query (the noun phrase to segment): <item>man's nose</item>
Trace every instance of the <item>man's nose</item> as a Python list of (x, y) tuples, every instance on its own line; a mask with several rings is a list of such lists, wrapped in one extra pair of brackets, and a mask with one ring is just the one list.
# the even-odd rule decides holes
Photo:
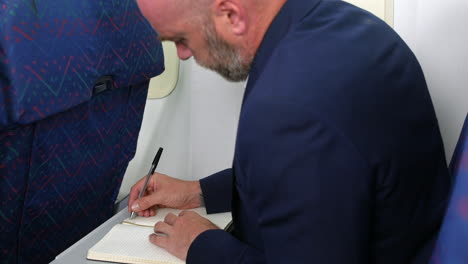
[(186, 60), (193, 56), (193, 55), (190, 49), (185, 46), (181, 44), (176, 44), (177, 51), (178, 57), (182, 60)]

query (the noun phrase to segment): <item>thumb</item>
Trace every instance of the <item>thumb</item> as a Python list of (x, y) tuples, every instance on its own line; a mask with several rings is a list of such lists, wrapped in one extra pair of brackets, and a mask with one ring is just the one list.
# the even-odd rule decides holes
[(156, 196), (157, 195), (148, 195), (150, 196), (146, 196), (136, 199), (133, 203), (131, 207), (132, 211), (137, 212), (139, 212), (145, 210), (158, 204), (158, 200)]

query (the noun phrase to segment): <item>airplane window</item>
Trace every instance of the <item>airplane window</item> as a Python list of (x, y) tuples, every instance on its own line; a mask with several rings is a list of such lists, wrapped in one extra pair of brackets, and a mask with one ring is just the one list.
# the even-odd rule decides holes
[(163, 98), (169, 95), (175, 88), (177, 83), (179, 72), (179, 59), (177, 56), (177, 51), (175, 46), (173, 42), (169, 41), (163, 41), (162, 43), (164, 55), (165, 70), (162, 74), (151, 79), (149, 86), (148, 99), (158, 99)]

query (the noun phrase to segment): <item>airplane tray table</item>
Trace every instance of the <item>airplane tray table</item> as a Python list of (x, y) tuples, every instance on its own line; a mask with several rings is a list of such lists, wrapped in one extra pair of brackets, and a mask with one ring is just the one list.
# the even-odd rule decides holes
[(121, 222), (130, 216), (130, 212), (129, 214), (126, 207), (98, 227), (87, 235), (74, 244), (57, 256), (55, 260), (50, 263), (55, 264), (93, 264), (91, 263), (102, 264), (106, 262), (88, 260), (86, 258), (88, 249), (95, 245), (113, 226)]

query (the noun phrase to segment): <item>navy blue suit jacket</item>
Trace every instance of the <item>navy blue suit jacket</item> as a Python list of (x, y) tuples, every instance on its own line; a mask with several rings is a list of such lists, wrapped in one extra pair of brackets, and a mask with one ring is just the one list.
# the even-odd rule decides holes
[(342, 1), (288, 0), (270, 26), (255, 57), (245, 94), (239, 123), (233, 167), (202, 180), (201, 184), (208, 212), (232, 210), (235, 229), (232, 234), (219, 230), (207, 231), (198, 236), (189, 249), (187, 263), (331, 263), (335, 264), (398, 263), (424, 263), (428, 259), (433, 239), (439, 228), (447, 202), (449, 181), (443, 147), (435, 114), (421, 69), (414, 55), (393, 30), (375, 16)]

